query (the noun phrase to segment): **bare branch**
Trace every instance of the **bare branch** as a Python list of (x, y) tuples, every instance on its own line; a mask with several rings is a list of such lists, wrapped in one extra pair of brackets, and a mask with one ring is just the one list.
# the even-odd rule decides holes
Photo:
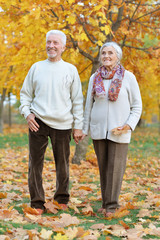
[[(137, 21), (133, 19), (131, 21), (139, 24), (147, 28), (154, 29), (152, 30), (160, 29), (160, 27), (152, 27), (148, 25), (145, 25), (144, 22), (142, 22)], [(149, 23), (147, 22), (145, 22), (145, 23)]]
[(116, 21), (112, 26), (112, 30), (115, 31), (119, 28), (121, 23), (123, 14), (124, 6), (123, 4), (119, 9), (118, 12), (117, 20)]
[[(74, 49), (77, 49), (78, 47), (79, 52), (85, 57), (89, 59), (93, 62), (96, 60), (88, 53), (83, 50), (78, 46), (78, 42), (74, 40), (72, 36), (70, 34), (70, 38), (73, 45)], [(66, 22), (66, 29), (69, 29), (71, 31), (69, 24)], [(64, 5), (60, 5), (63, 11), (65, 11), (64, 7), (62, 6)]]
[[(133, 20), (134, 16), (138, 9), (141, 3), (141, 1), (140, 1), (136, 8), (135, 9), (135, 10), (132, 15), (131, 19), (129, 21), (128, 30), (127, 28), (128, 32), (130, 28), (132, 23), (132, 18)], [(122, 49), (124, 45), (126, 40), (127, 35), (125, 35), (123, 40), (122, 47)]]
[[(77, 18), (79, 22), (83, 27), (83, 29), (87, 36), (90, 41), (94, 44), (98, 41), (97, 40), (93, 35), (91, 36), (87, 30), (85, 26), (85, 23), (81, 21), (80, 17), (76, 14)], [(93, 39), (92, 40), (92, 38), (93, 38)]]
[(160, 8), (159, 8), (155, 10), (145, 14), (135, 19), (136, 20), (137, 20), (144, 17), (148, 15), (150, 15), (158, 11), (160, 11)]
[(105, 17), (109, 18), (110, 21), (112, 21), (112, 14), (110, 10), (111, 8), (112, 1), (110, 0), (109, 0), (108, 9), (108, 13), (110, 13), (106, 15), (109, 15)]
[(54, 9), (50, 9), (52, 13), (57, 19), (58, 21), (59, 19), (59, 18), (57, 14), (52, 10)]
[(160, 47), (146, 47), (148, 48), (141, 47), (137, 47), (124, 44), (123, 46), (126, 47), (135, 49), (143, 51), (147, 53), (151, 53), (148, 51), (147, 50), (151, 48), (153, 48), (151, 49), (156, 50), (160, 49)]
[[(134, 1), (125, 1), (126, 4), (138, 5), (139, 4)], [(144, 3), (146, 4), (141, 4), (141, 6), (149, 6), (153, 7), (153, 5), (154, 4)], [(154, 5), (157, 6), (159, 6), (160, 4), (160, 3), (155, 3)]]
[(93, 62), (95, 61), (95, 58), (93, 57), (88, 53), (83, 50), (78, 46), (77, 47), (79, 51), (83, 56), (87, 58)]
[(84, 68), (79, 74), (80, 75), (89, 67), (92, 65), (92, 62)]

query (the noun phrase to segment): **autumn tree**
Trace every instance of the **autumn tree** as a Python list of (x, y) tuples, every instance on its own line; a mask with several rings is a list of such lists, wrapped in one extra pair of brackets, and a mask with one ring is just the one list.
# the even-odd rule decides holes
[[(104, 42), (113, 40), (120, 44), (123, 50), (123, 58), (122, 63), (126, 69), (133, 71), (136, 76), (140, 86), (143, 100), (143, 119), (150, 119), (153, 113), (158, 114), (158, 104), (159, 52), (159, 28), (160, 4), (158, 0), (151, 0), (147, 1), (141, 0), (134, 1), (124, 0), (120, 1), (114, 0), (73, 0), (63, 1), (57, 0), (53, 1), (49, 0), (25, 1), (13, 0), (9, 2), (4, 0), (0, 0), (0, 5), (2, 9), (0, 14), (2, 25), (1, 34), (4, 39), (0, 41), (4, 52), (1, 56), (1, 69), (3, 69), (0, 80), (2, 84), (1, 93), (3, 88), (11, 91), (18, 96), (21, 85), (28, 70), (33, 63), (46, 58), (45, 47), (45, 35), (48, 30), (53, 29), (59, 29), (65, 32), (68, 39), (67, 44), (67, 48), (63, 56), (64, 59), (76, 65), (78, 69), (82, 81), (84, 96), (85, 96), (90, 75), (95, 71), (99, 64), (99, 51), (101, 46)], [(82, 154), (81, 146), (85, 144), (78, 144), (76, 151), (75, 159), (76, 163), (84, 157), (77, 154), (79, 147)], [(154, 98), (156, 101), (149, 101)], [(153, 109), (150, 114), (149, 109)]]

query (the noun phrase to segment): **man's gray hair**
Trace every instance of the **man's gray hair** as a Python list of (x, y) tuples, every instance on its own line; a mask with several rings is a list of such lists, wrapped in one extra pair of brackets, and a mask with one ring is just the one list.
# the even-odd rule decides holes
[(66, 38), (67, 40), (66, 36), (62, 31), (58, 30), (49, 30), (51, 31), (47, 32), (46, 37), (46, 42), (48, 38), (48, 36), (53, 35), (59, 35), (61, 38), (63, 45), (66, 45)]
[(104, 43), (100, 49), (100, 56), (104, 47), (112, 46), (115, 50), (117, 55), (118, 60), (119, 58), (119, 63), (122, 57), (122, 50), (120, 46), (115, 42), (107, 42), (105, 43)]

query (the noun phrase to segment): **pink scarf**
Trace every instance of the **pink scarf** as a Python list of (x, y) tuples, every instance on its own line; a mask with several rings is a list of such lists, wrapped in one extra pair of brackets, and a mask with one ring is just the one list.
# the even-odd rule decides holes
[(108, 96), (109, 100), (114, 101), (116, 101), (118, 97), (122, 83), (122, 82), (124, 75), (125, 70), (123, 66), (119, 64), (115, 66), (112, 71), (108, 72), (106, 68), (103, 66), (99, 67), (96, 72), (95, 75), (95, 79), (94, 77), (93, 84), (92, 95), (95, 96), (102, 98), (106, 98), (106, 94), (104, 86), (103, 79), (110, 80), (108, 79), (112, 79), (112, 81), (108, 92)]

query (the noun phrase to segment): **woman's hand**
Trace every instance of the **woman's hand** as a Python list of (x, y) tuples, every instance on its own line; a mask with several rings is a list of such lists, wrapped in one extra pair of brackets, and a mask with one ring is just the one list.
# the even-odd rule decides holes
[(81, 140), (83, 140), (87, 135), (86, 134), (82, 134)]
[(112, 129), (112, 133), (115, 135), (120, 135), (124, 133), (125, 133), (129, 132), (127, 131), (132, 129), (131, 128), (128, 124), (124, 124), (126, 125), (122, 126)]
[(127, 124), (124, 125), (124, 126), (116, 128), (119, 130), (123, 130), (121, 131), (126, 130), (131, 130), (131, 127)]

